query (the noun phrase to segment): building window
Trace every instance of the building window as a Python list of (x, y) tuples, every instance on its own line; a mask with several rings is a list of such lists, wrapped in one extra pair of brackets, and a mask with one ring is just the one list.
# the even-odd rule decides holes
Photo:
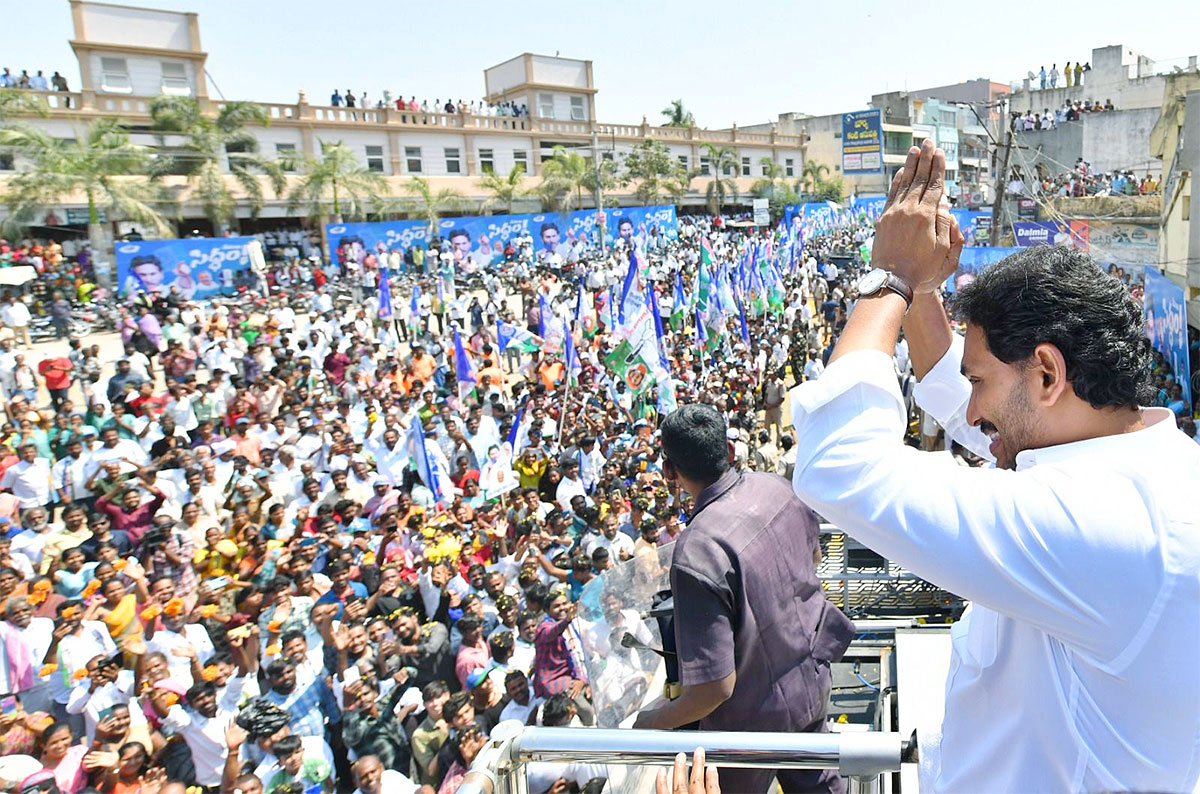
[(700, 156), (700, 174), (706, 176), (710, 175), (710, 161), (708, 157)]
[(191, 88), (187, 78), (186, 70), (184, 64), (179, 62), (161, 62), (162, 74), (161, 93), (165, 95), (180, 96), (191, 96)]
[(369, 145), (365, 147), (367, 167), (370, 171), (382, 173), (384, 170), (383, 147), (379, 145)]
[(447, 147), (444, 149), (446, 164), (446, 172), (449, 174), (461, 174), (461, 168), (460, 150), (456, 147)]
[(0, 171), (10, 171), (14, 170), (14, 156), (10, 153), (0, 153)]
[(751, 166), (749, 157), (741, 157), (741, 175), (747, 177), (751, 175)]
[(571, 116), (571, 120), (576, 121), (586, 121), (586, 111), (583, 97), (577, 96), (570, 97)]
[(953, 128), (956, 127), (956, 111), (952, 109), (941, 109), (939, 115), (939, 122), (941, 126)]
[(128, 71), (127, 63), (124, 58), (101, 57), (101, 91), (116, 93), (132, 93), (132, 86)]
[(768, 171), (771, 166), (775, 165), (773, 159), (771, 163), (763, 162), (761, 164), (761, 176), (768, 176)]
[(678, 158), (685, 170), (689, 167), (688, 159), (688, 155), (684, 154), (685, 155), (678, 155)]
[(785, 177), (794, 177), (794, 160), (791, 158), (785, 158)]
[(514, 168), (518, 166), (522, 167), (525, 173), (529, 173), (528, 158), (528, 152), (523, 150), (514, 150), (513, 154)]
[(494, 162), (493, 149), (481, 149), (479, 151), (479, 160), (481, 173), (494, 173)]
[(408, 173), (422, 173), (422, 168), (421, 151), (420, 147), (405, 147), (406, 169)]
[(614, 162), (614, 154), (611, 152), (601, 152), (601, 158), (603, 161)]
[(539, 117), (553, 119), (554, 117), (554, 110), (553, 95), (548, 93), (539, 93), (538, 97)]

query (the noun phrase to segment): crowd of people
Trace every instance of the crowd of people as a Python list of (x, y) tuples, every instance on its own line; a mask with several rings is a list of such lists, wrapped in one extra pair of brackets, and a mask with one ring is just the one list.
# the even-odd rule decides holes
[[(528, 273), (493, 282), (493, 291), (439, 293), (442, 240), (388, 283), (395, 305), (417, 307), (381, 321), (378, 289), (358, 303), (333, 306), (328, 293), (353, 275), (335, 264), (292, 271), (316, 291), (309, 306), (294, 306), (280, 292), (263, 307), (183, 299), (180, 294), (130, 295), (123, 351), (108, 360), (90, 340), (72, 340), (69, 354), (34, 362), (0, 331), (0, 383), (7, 399), (0, 496), (1, 689), (11, 694), (0, 720), (0, 778), (33, 787), (52, 780), (60, 792), (259, 791), (453, 791), (491, 730), (505, 719), (538, 725), (615, 726), (633, 715), (652, 678), (652, 664), (620, 644), (623, 633), (650, 640), (634, 597), (665, 575), (662, 549), (684, 530), (691, 500), (662, 478), (657, 419), (674, 402), (708, 401), (726, 417), (738, 467), (790, 477), (796, 450), (782, 410), (787, 387), (819, 376), (853, 300), (850, 287), (871, 222), (821, 233), (783, 250), (779, 232), (744, 232), (710, 218), (684, 218), (677, 238), (636, 246), (632, 287), (627, 281), (632, 244), (622, 240), (603, 253), (592, 245), (576, 261), (531, 261)], [(663, 333), (642, 354), (671, 377), (647, 388), (614, 370), (611, 358), (634, 311), (633, 294), (656, 306)], [(786, 294), (751, 287), (714, 315), (722, 286), (752, 251), (769, 251)], [(608, 774), (602, 765), (548, 764), (532, 768), (530, 791), (594, 790)], [(601, 586), (622, 569), (646, 576), (641, 589)], [(898, 378), (908, 365), (898, 345)]]
[(477, 101), (455, 100), (448, 98), (444, 101), (437, 99), (430, 102), (426, 98), (418, 102), (415, 96), (410, 96), (406, 102), (402, 93), (394, 96), (390, 90), (384, 90), (381, 97), (372, 102), (365, 90), (356, 96), (351, 89), (347, 89), (344, 94), (336, 88), (330, 96), (330, 105), (336, 107), (385, 109), (394, 107), (396, 110), (425, 113), (470, 114), (468, 115), (512, 117), (521, 118), (529, 115), (527, 106), (523, 103), (508, 101), (498, 103), (490, 102), (485, 99)]
[(1011, 195), (1022, 195), (1064, 197), (1155, 195), (1161, 191), (1161, 181), (1151, 173), (1146, 173), (1139, 179), (1132, 169), (1119, 169), (1109, 172), (1098, 172), (1080, 156), (1071, 169), (1052, 173), (1048, 170), (1039, 168), (1039, 172), (1028, 179), (1021, 170), (1014, 168), (1010, 175), (1007, 190)]
[(67, 80), (56, 70), (50, 78), (45, 77), (42, 70), (36, 70), (35, 74), (30, 75), (27, 70), (21, 70), (20, 74), (13, 74), (9, 67), (4, 67), (0, 73), (0, 88), (12, 88), (42, 91), (52, 90), (62, 92), (69, 91)]
[[(1082, 86), (1084, 82), (1084, 77), (1091, 69), (1090, 62), (1084, 63), (1076, 62), (1073, 66), (1068, 60), (1065, 64), (1061, 73), (1067, 87)], [(1039, 68), (1038, 73), (1028, 72), (1028, 79), (1032, 82), (1037, 79), (1040, 90), (1057, 89), (1060, 73), (1055, 62), (1048, 72), (1044, 65)]]
[(1102, 104), (1097, 100), (1068, 100), (1064, 102), (1063, 106), (1053, 110), (1046, 108), (1040, 113), (1036, 113), (1031, 109), (1022, 114), (1014, 110), (1010, 115), (1010, 129), (1014, 132), (1049, 131), (1067, 122), (1079, 121), (1085, 114), (1109, 112), (1117, 110), (1109, 98)]

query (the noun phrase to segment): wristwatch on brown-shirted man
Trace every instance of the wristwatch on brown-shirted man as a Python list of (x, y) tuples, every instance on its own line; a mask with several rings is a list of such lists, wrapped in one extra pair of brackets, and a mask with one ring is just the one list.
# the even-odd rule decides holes
[(894, 274), (883, 269), (875, 268), (863, 275), (856, 283), (856, 289), (861, 298), (876, 294), (882, 290), (889, 290), (903, 297), (906, 302), (906, 308), (910, 308), (913, 300), (913, 289), (907, 282)]

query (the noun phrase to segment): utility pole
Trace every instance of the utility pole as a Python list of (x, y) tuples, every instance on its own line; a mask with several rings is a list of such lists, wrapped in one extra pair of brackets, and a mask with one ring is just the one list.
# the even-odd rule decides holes
[(1007, 171), (1011, 153), (1013, 133), (1010, 128), (1007, 134), (1006, 143), (1000, 169), (996, 177), (996, 194), (993, 205), (993, 212), (989, 240), (989, 245), (994, 247), (998, 244), (1000, 229), (1000, 214), (1002, 210), (1007, 184)]
[(598, 137), (598, 133), (593, 124), (592, 137), (594, 180), (594, 198), (597, 214), (597, 223), (599, 230), (599, 243), (602, 255), (606, 253), (605, 238), (605, 215), (602, 203), (600, 164), (600, 155)]

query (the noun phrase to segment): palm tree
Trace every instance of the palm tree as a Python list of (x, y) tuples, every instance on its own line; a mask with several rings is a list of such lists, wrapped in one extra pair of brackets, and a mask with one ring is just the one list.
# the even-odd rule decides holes
[(153, 124), (161, 142), (167, 133), (181, 134), (187, 138), (180, 153), (164, 159), (162, 165), (163, 172), (185, 174), (189, 179), (193, 197), (199, 201), (216, 234), (220, 234), (228, 223), (235, 222), (237, 200), (223, 176), (223, 162), (227, 162), (229, 174), (234, 177), (249, 201), (252, 214), (257, 215), (264, 202), (262, 186), (258, 178), (259, 172), (267, 176), (276, 195), (281, 195), (287, 183), (281, 165), (259, 155), (257, 137), (248, 129), (248, 125), (269, 126), (269, 116), (261, 105), (248, 102), (230, 102), (225, 104), (215, 117), (204, 114), (196, 100), (189, 97), (164, 97), (155, 98), (149, 107)]
[(27, 91), (10, 88), (0, 88), (0, 123), (5, 122), (10, 116), (19, 115), (31, 115), (46, 116), (45, 105), (39, 97)]
[(333, 222), (342, 222), (348, 217), (355, 220), (363, 220), (372, 209), (379, 210), (388, 191), (387, 182), (380, 173), (370, 170), (359, 163), (353, 150), (341, 142), (329, 143), (321, 142), (321, 156), (291, 159), (284, 163), (285, 168), (299, 171), (299, 175), (285, 195), (288, 210), (303, 208), (308, 219), (318, 221), (332, 212)]
[(738, 196), (737, 184), (730, 174), (736, 174), (739, 165), (736, 151), (731, 147), (720, 147), (706, 142), (702, 147), (709, 162), (711, 179), (706, 188), (706, 203), (711, 213), (715, 215), (719, 213), (720, 207)]
[(431, 236), (436, 234), (441, 216), (444, 212), (458, 210), (466, 204), (467, 199), (458, 192), (448, 188), (434, 191), (426, 178), (412, 177), (404, 185), (404, 190), (414, 196), (415, 213), (428, 222)]
[(117, 119), (105, 118), (94, 122), (74, 141), (57, 138), (43, 130), (27, 126), (17, 126), (0, 129), (0, 147), (8, 147), (30, 159), (32, 166), (9, 178), (3, 198), (10, 213), (4, 225), (16, 229), (27, 227), (48, 205), (59, 204), (83, 195), (88, 205), (88, 234), (91, 247), (97, 257), (110, 256), (109, 245), (100, 219), (102, 211), (109, 221), (127, 219), (151, 228), (164, 237), (174, 236), (174, 228), (160, 208), (167, 202), (159, 183), (149, 174), (152, 160), (152, 149), (131, 142), (127, 128)]
[(815, 161), (807, 161), (803, 167), (801, 177), (797, 182), (796, 187), (797, 191), (808, 193), (815, 193), (819, 192), (819, 187), (830, 170), (828, 166)]
[(567, 151), (563, 146), (554, 146), (552, 158), (543, 163), (541, 169), (543, 180), (538, 190), (548, 208), (554, 208), (564, 212), (581, 205), (583, 191), (591, 184), (594, 188), (595, 180), (590, 159), (574, 151)]
[(671, 127), (681, 127), (685, 128), (695, 126), (695, 120), (693, 114), (685, 109), (681, 98), (672, 100), (669, 105), (660, 112), (668, 120), (664, 126)]
[(778, 164), (769, 156), (764, 156), (759, 160), (763, 171), (763, 177), (755, 181), (751, 186), (751, 192), (760, 197), (773, 198), (788, 187), (785, 178), (785, 170), (783, 166)]
[(331, 210), (334, 222), (341, 223), (348, 217), (355, 220), (363, 220), (371, 210), (381, 210), (389, 187), (382, 175), (359, 164), (352, 149), (340, 142), (332, 143), (320, 142), (321, 156), (288, 157), (281, 164), (285, 170), (300, 172), (285, 195), (288, 211), (302, 208), (307, 219), (319, 227), (325, 249), (329, 251), (326, 226)]
[(483, 202), (482, 207), (487, 209), (497, 205), (502, 205), (506, 206), (508, 214), (512, 214), (515, 201), (529, 193), (523, 186), (525, 175), (524, 165), (516, 164), (507, 176), (501, 176), (493, 172), (483, 174), (478, 184), (492, 195)]

